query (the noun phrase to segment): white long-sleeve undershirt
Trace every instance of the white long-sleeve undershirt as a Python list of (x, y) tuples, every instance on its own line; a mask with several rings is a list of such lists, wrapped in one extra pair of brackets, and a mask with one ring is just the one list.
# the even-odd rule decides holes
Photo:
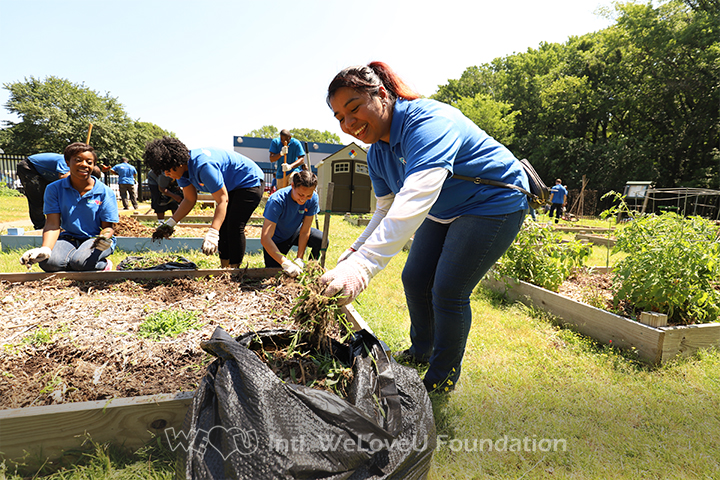
[(351, 257), (361, 263), (368, 269), (371, 278), (386, 266), (389, 262), (403, 247), (426, 218), (432, 206), (439, 196), (444, 182), (450, 172), (444, 168), (438, 167), (421, 171), (408, 176), (398, 194), (392, 194), (378, 198), (376, 210), (367, 227), (351, 247), (357, 251)]

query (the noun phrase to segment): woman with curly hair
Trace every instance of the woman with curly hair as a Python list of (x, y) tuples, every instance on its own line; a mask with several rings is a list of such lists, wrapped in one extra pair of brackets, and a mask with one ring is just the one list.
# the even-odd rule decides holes
[(236, 152), (207, 148), (189, 150), (180, 140), (167, 136), (149, 143), (143, 156), (146, 167), (158, 174), (163, 173), (167, 176), (176, 180), (183, 191), (183, 199), (172, 217), (157, 228), (154, 238), (168, 238), (172, 233), (174, 226), (190, 212), (196, 203), (198, 191), (211, 192), (216, 205), (211, 225), (204, 238), (202, 249), (207, 256), (218, 252), (222, 268), (237, 268), (243, 260), (246, 245), (245, 226), (253, 212), (260, 202), (263, 193), (264, 175), (259, 166), (253, 161)]
[(93, 176), (96, 167), (97, 157), (92, 146), (77, 142), (65, 147), (64, 157), (69, 169), (69, 176), (51, 183), (46, 188), (44, 196), (44, 211), (46, 218), (42, 236), (42, 246), (28, 250), (22, 255), (20, 262), (29, 268), (35, 263), (39, 263), (40, 268), (46, 272), (73, 271), (112, 270), (112, 264), (107, 257), (112, 254), (115, 245), (114, 226), (119, 220), (116, 196), (112, 190)]
[(430, 363), (423, 382), (428, 390), (451, 391), (458, 379), (472, 318), (469, 297), (477, 283), (511, 244), (519, 231), (528, 207), (525, 194), (512, 189), (478, 183), (452, 176), (487, 179), (528, 189), (528, 181), (521, 164), (508, 149), (492, 138), (454, 107), (433, 100), (423, 99), (411, 89), (384, 63), (374, 62), (366, 66), (349, 67), (338, 73), (329, 85), (327, 101), (344, 132), (371, 146), (367, 155), (368, 170), (377, 200), (376, 210), (367, 228), (343, 255), (337, 267), (323, 275), (320, 280), (327, 285), (325, 294), (344, 293), (346, 303), (356, 297), (414, 234), (414, 238), (402, 277), (411, 324), (411, 345), (400, 357), (416, 362)]

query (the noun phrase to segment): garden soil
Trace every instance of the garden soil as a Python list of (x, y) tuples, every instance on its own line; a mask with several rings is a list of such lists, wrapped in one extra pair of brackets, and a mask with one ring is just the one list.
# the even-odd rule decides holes
[[(0, 327), (0, 409), (14, 408), (195, 390), (208, 365), (214, 359), (200, 349), (200, 342), (209, 339), (218, 325), (233, 336), (269, 328), (295, 328), (291, 310), (303, 287), (285, 275), (259, 280), (244, 279), (228, 274), (205, 278), (182, 278), (145, 281), (77, 281), (55, 278), (23, 283), (0, 283), (0, 309), (3, 320)], [(138, 329), (148, 314), (172, 309), (199, 312), (200, 330), (191, 330), (176, 337), (156, 341), (138, 336)]]
[[(148, 226), (127, 215), (121, 215), (119, 221), (115, 225), (115, 236), (130, 237), (152, 237), (155, 227)], [(175, 226), (172, 237), (204, 237), (208, 226), (202, 227)], [(245, 235), (249, 238), (260, 238), (262, 225), (251, 225), (247, 224), (245, 228)]]

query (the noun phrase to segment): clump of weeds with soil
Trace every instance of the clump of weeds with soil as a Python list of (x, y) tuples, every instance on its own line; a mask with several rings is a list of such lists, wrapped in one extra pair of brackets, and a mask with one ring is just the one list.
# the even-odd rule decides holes
[(328, 297), (323, 294), (324, 288), (319, 282), (319, 278), (325, 270), (315, 261), (308, 261), (304, 271), (296, 280), (302, 285), (302, 290), (295, 302), (292, 313), (297, 330), (289, 333), (287, 345), (280, 345), (276, 342), (265, 342), (257, 336), (250, 346), (279, 378), (286, 382), (300, 384), (333, 392), (342, 397), (347, 396), (347, 389), (353, 377), (351, 365), (347, 365), (333, 354), (333, 339), (341, 343), (352, 335), (353, 328), (337, 302), (339, 295)]

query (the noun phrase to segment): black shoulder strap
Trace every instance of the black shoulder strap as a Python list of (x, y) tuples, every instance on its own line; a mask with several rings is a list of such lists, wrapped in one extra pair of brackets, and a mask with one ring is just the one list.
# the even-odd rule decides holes
[(456, 178), (467, 181), (470, 181), (476, 184), (483, 184), (500, 187), (507, 188), (511, 188), (521, 192), (530, 197), (535, 198), (536, 196), (530, 192), (522, 188), (515, 185), (505, 183), (492, 180), (483, 179), (478, 177), (471, 177), (453, 174), (452, 178)]

